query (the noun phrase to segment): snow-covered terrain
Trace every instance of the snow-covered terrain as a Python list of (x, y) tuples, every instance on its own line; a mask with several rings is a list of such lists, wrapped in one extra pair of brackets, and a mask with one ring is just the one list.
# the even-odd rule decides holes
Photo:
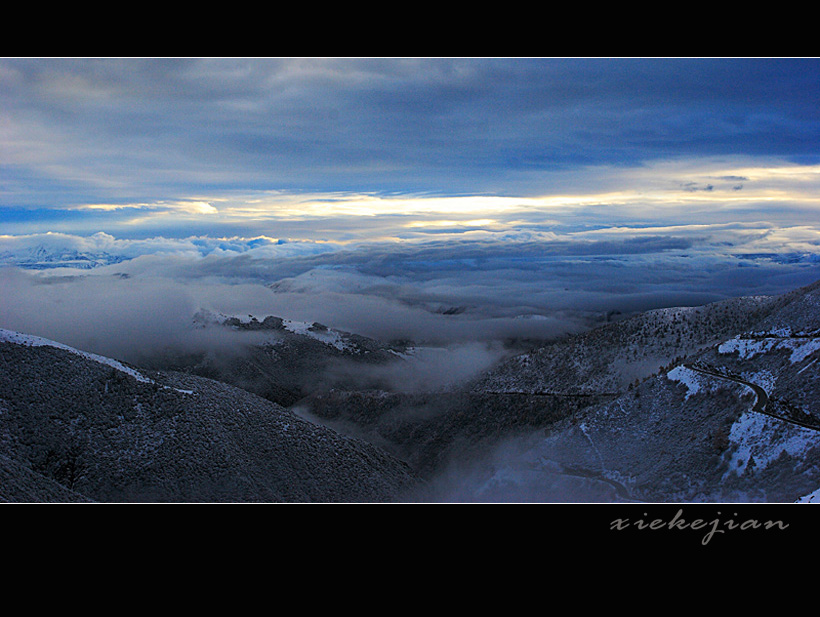
[(287, 330), (296, 334), (307, 336), (343, 351), (358, 351), (356, 347), (344, 338), (342, 334), (336, 331), (314, 323), (303, 322), (286, 319), (283, 322), (283, 327)]
[(69, 268), (83, 270), (88, 270), (102, 266), (123, 262), (127, 258), (102, 251), (84, 251), (68, 248), (47, 247), (43, 244), (32, 248), (23, 247), (16, 250), (6, 250), (0, 253), (0, 265), (10, 265), (32, 270), (50, 270), (58, 268)]
[(716, 380), (706, 377), (702, 374), (680, 364), (666, 373), (666, 377), (671, 380), (678, 382), (684, 385), (687, 389), (685, 399), (687, 400), (692, 396), (701, 392), (711, 392), (716, 386)]
[(724, 479), (729, 473), (744, 474), (750, 473), (754, 467), (764, 468), (784, 455), (792, 459), (803, 460), (812, 455), (813, 449), (815, 457), (820, 440), (817, 430), (809, 429), (793, 425), (760, 413), (750, 412), (745, 413), (732, 424), (728, 437), (732, 453)]
[[(608, 499), (708, 501), (815, 501), (820, 479), (820, 342), (820, 283), (779, 296), (744, 298), (705, 306), (652, 311), (508, 360), (474, 384), (476, 391), (500, 391), (613, 394), (610, 400), (589, 406), (550, 429), (548, 438), (534, 438), (520, 458), (495, 468), (492, 478), (533, 478), (534, 468), (553, 475), (556, 469), (573, 469), (589, 483), (594, 476), (600, 488), (617, 481), (622, 490)], [(522, 460), (530, 460), (525, 470), (519, 467)], [(600, 494), (586, 493), (595, 501)], [(624, 376), (637, 377), (628, 383)]]
[(547, 392), (572, 394), (621, 392), (629, 385), (660, 372), (681, 360), (754, 327), (776, 302), (774, 298), (754, 296), (747, 298), (737, 298), (704, 306), (653, 310), (570, 337), (509, 359), (476, 381), (475, 389), (479, 391), (518, 392)]
[(200, 327), (219, 325), (245, 330), (259, 330), (284, 331), (297, 335), (310, 338), (341, 351), (356, 353), (364, 352), (356, 343), (350, 333), (344, 332), (329, 328), (319, 323), (301, 321), (270, 316), (260, 321), (253, 316), (228, 315), (205, 310), (199, 310), (194, 317), (194, 323)]
[[(457, 377), (462, 366), (443, 354), (421, 390), (403, 387), (426, 353), (409, 345), (390, 345), (314, 323), (270, 316), (263, 319), (200, 313), (193, 326), (216, 329), (238, 343), (220, 354), (184, 352), (136, 367), (43, 339), (5, 330), (0, 331), (0, 477), (20, 495), (40, 494), (52, 499), (146, 498), (143, 485), (171, 500), (193, 494), (255, 500), (302, 500), (351, 498), (438, 501), (817, 502), (820, 478), (820, 289), (820, 282), (779, 296), (740, 298), (704, 306), (650, 311), (558, 340), (506, 360), (465, 383)], [(232, 473), (229, 489), (213, 475)], [(127, 379), (112, 378), (112, 368)]]
[(759, 354), (764, 354), (774, 350), (783, 349), (790, 351), (790, 362), (795, 363), (800, 362), (810, 355), (820, 349), (820, 338), (804, 336), (789, 337), (754, 336), (754, 338), (744, 338), (739, 336), (721, 344), (718, 349), (720, 353), (725, 354), (738, 353), (742, 359), (750, 359)]

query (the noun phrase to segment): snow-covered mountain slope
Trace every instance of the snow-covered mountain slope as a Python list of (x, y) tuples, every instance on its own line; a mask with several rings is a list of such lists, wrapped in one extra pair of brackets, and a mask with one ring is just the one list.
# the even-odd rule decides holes
[(755, 401), (754, 393), (743, 384), (700, 375), (673, 374), (653, 377), (614, 400), (587, 408), (571, 419), (554, 424), (546, 437), (533, 438), (526, 452), (515, 461), (495, 470), (495, 483), (501, 475), (517, 480), (561, 471), (565, 476), (583, 478), (589, 490), (606, 488), (609, 500), (661, 502), (794, 502), (820, 488), (820, 432), (752, 411)]
[(47, 501), (190, 502), (311, 502), (389, 501), (398, 499), (416, 482), (407, 465), (368, 443), (341, 435), (297, 416), (278, 405), (240, 389), (219, 382), (190, 375), (136, 369), (118, 361), (86, 353), (41, 338), (3, 331), (0, 343), (0, 477), (4, 480), (0, 498), (9, 501)]
[[(534, 433), (516, 458), (503, 461), (477, 481), (472, 495), (559, 499), (566, 494), (571, 499), (657, 501), (726, 501), (809, 502), (820, 485), (820, 285), (814, 284), (777, 297), (746, 299), (682, 311), (656, 311), (538, 351), (537, 362), (522, 363), (526, 378), (516, 380), (512, 362), (480, 383), (500, 387), (560, 388), (564, 391), (616, 390), (617, 394), (550, 425), (545, 436)], [(641, 357), (657, 357), (663, 368), (628, 384), (623, 377)], [(663, 338), (648, 341), (650, 350), (642, 353), (636, 344), (645, 329), (676, 342), (665, 357), (657, 351), (664, 349)], [(708, 336), (692, 334), (693, 326), (703, 329), (718, 315), (726, 321), (705, 329)], [(658, 318), (671, 316), (671, 328), (658, 327)], [(563, 371), (561, 365), (575, 358), (586, 359)], [(561, 478), (561, 482), (546, 483), (545, 478)], [(724, 335), (708, 344), (717, 331)], [(595, 348), (601, 356), (596, 360), (591, 352)], [(571, 491), (567, 486), (568, 478), (575, 482)], [(676, 344), (690, 339), (695, 345)], [(684, 314), (700, 318), (685, 320)]]
[(475, 391), (583, 394), (621, 393), (631, 384), (658, 372), (661, 368), (756, 326), (777, 304), (777, 297), (747, 297), (727, 300), (703, 306), (660, 309), (644, 313), (548, 344), (535, 350), (511, 358), (475, 381), (473, 387)]

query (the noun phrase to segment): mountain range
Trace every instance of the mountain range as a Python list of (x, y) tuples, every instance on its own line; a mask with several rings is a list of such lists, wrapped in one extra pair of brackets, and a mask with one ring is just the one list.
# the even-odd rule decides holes
[(89, 270), (101, 266), (119, 263), (126, 261), (126, 257), (109, 253), (104, 251), (83, 251), (67, 248), (56, 249), (47, 247), (43, 245), (39, 245), (32, 247), (14, 251), (8, 250), (0, 252), (0, 264), (11, 265), (32, 270), (46, 270), (64, 267), (83, 270)]
[(231, 316), (202, 311), (193, 316), (191, 328), (223, 332), (239, 341), (230, 354), (165, 349), (135, 366), (24, 333), (0, 330), (0, 498), (6, 501), (187, 502), (473, 502), (814, 502), (820, 485), (820, 282), (780, 295), (736, 298), (701, 306), (662, 309), (635, 314), (507, 356), (474, 377), (444, 386), (401, 388), (398, 378), (424, 360), (423, 349), (408, 341), (382, 342), (315, 323), (304, 323), (277, 316)]

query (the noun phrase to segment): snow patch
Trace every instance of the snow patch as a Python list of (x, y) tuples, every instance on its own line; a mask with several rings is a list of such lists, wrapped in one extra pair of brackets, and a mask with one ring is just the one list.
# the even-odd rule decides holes
[(820, 489), (817, 490), (796, 500), (795, 503), (820, 503)]
[(671, 380), (681, 383), (687, 387), (686, 401), (693, 395), (698, 393), (704, 385), (702, 379), (698, 373), (684, 366), (678, 366), (667, 372), (666, 376)]
[(339, 332), (322, 327), (318, 327), (312, 323), (296, 321), (288, 319), (283, 319), (283, 327), (290, 332), (301, 335), (310, 337), (343, 351), (355, 351), (355, 347), (345, 340)]
[(780, 340), (771, 338), (761, 339), (750, 339), (734, 338), (721, 344), (718, 348), (718, 352), (722, 354), (729, 354), (737, 352), (741, 359), (750, 359), (757, 355), (766, 353), (777, 346)]
[(793, 363), (797, 363), (800, 362), (820, 348), (820, 339), (811, 339), (800, 346), (794, 349), (789, 360)]
[(761, 469), (777, 458), (785, 451), (788, 455), (802, 457), (810, 448), (818, 446), (818, 435), (817, 431), (786, 423), (766, 415), (754, 412), (745, 412), (732, 426), (729, 433), (729, 441), (734, 450), (729, 464), (729, 468), (724, 477), (733, 471), (739, 475), (745, 473), (749, 468), (750, 461), (753, 460), (755, 469)]
[(776, 376), (767, 370), (765, 370), (756, 372), (742, 373), (741, 376), (744, 380), (755, 384), (763, 388), (767, 393), (772, 391), (775, 385), (776, 380)]
[(798, 363), (820, 349), (820, 338), (779, 338), (775, 337), (757, 338), (744, 338), (736, 337), (721, 344), (718, 348), (718, 353), (725, 354), (738, 353), (740, 358), (745, 360), (775, 350), (791, 350), (790, 362)]

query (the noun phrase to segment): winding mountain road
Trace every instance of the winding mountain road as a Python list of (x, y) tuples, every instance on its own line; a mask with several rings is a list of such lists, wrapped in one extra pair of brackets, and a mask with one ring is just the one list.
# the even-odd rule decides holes
[[(768, 408), (770, 400), (769, 396), (765, 389), (756, 383), (691, 364), (685, 362), (684, 367), (694, 372), (748, 386), (755, 393), (756, 399), (751, 411), (764, 414), (779, 420), (783, 421), (815, 431), (820, 431), (820, 427), (802, 422), (796, 419), (787, 417), (771, 412)], [(563, 475), (607, 484), (612, 488), (619, 499), (628, 502), (640, 502), (641, 500), (634, 497), (626, 486), (608, 477), (601, 471), (592, 470), (581, 466), (563, 463), (556, 461), (551, 461), (552, 465), (557, 465), (559, 472)]]
[(769, 401), (768, 393), (759, 385), (745, 380), (700, 367), (697, 367), (691, 364), (683, 364), (684, 367), (695, 372), (745, 385), (751, 388), (756, 395), (757, 399), (752, 410), (786, 422), (788, 422), (811, 430), (820, 431), (820, 427), (802, 422), (798, 420), (773, 413), (767, 409)]
[(752, 409), (754, 411), (767, 414), (766, 410), (769, 400), (767, 392), (759, 385), (739, 378), (733, 377), (689, 364), (682, 365), (686, 368), (699, 373), (745, 385), (751, 388), (756, 395), (756, 402)]

